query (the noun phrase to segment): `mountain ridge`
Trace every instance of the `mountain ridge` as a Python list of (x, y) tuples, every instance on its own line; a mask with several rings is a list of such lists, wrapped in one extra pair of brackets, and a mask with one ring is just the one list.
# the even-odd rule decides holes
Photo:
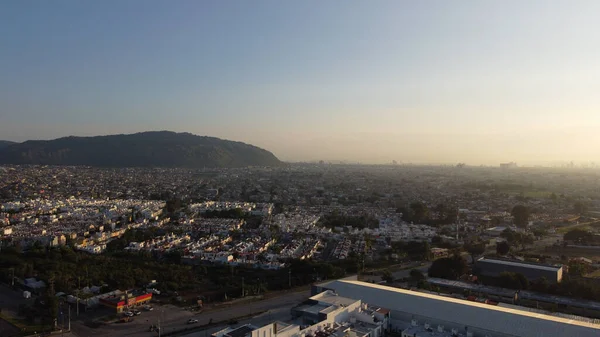
[(269, 151), (243, 142), (226, 140), (214, 137), (195, 135), (187, 132), (179, 133), (168, 131), (148, 131), (131, 134), (122, 134), (85, 137), (71, 136), (63, 137), (52, 140), (29, 140), (22, 143), (13, 143), (0, 148), (0, 164), (77, 165), (107, 167), (177, 167), (190, 168), (213, 167), (281, 166), (282, 162)]
[(3, 140), (0, 140), (0, 149), (1, 149), (8, 146), (15, 144), (17, 143), (15, 142)]

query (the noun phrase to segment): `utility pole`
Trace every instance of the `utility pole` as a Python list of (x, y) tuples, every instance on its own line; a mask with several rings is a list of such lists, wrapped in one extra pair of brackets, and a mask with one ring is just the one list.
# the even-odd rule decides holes
[(65, 323), (64, 303), (65, 302), (61, 303), (61, 315), (62, 321), (61, 336), (63, 336), (64, 337)]
[(78, 276), (78, 288), (76, 296), (76, 308), (77, 316), (79, 316), (79, 303), (80, 287), (80, 276)]
[(158, 323), (158, 337), (160, 337), (162, 332), (161, 323), (161, 318), (162, 318), (164, 322), (164, 309), (161, 309), (161, 312), (159, 316)]
[(245, 297), (244, 280), (244, 277), (242, 277), (242, 297)]
[(10, 268), (11, 272), (11, 286), (14, 287), (14, 278), (15, 280), (14, 272), (14, 268)]
[(71, 307), (69, 303), (68, 304), (68, 330), (70, 333), (71, 329), (71, 309), (70, 309)]
[(289, 287), (291, 290), (291, 268), (289, 268), (288, 276), (289, 274), (288, 281)]

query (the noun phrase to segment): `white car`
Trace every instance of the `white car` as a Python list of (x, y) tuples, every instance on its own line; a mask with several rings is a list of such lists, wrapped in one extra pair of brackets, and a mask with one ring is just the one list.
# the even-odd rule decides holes
[(196, 319), (190, 319), (186, 322), (189, 324), (199, 323), (198, 322), (198, 320)]
[(126, 312), (123, 314), (128, 317), (133, 317), (134, 315), (134, 313), (130, 311)]

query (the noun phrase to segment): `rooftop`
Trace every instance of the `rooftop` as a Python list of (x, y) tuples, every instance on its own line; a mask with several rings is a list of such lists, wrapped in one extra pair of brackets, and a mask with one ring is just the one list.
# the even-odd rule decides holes
[(450, 322), (454, 324), (510, 335), (527, 337), (550, 336), (597, 336), (600, 332), (600, 325), (566, 318), (553, 316), (521, 310), (496, 306), (436, 295), (395, 288), (387, 286), (352, 280), (338, 280), (323, 285), (323, 286), (349, 296), (356, 296), (362, 300), (376, 305), (380, 305), (392, 309), (392, 315), (401, 314), (420, 316), (434, 323), (438, 321)]
[(404, 332), (411, 336), (422, 337), (420, 336), (442, 337), (450, 337), (455, 336), (449, 331), (445, 331), (441, 332), (432, 327), (428, 330), (426, 329), (422, 326), (412, 326), (404, 330)]
[(323, 292), (319, 294), (312, 297), (311, 298), (311, 299), (316, 300), (320, 302), (327, 303), (332, 305), (341, 306), (348, 306), (358, 301), (359, 300), (344, 297), (340, 296), (333, 292)]
[(548, 271), (552, 271), (556, 272), (562, 268), (562, 266), (555, 266), (530, 262), (525, 262), (508, 260), (493, 258), (489, 258), (483, 257), (479, 259), (478, 258), (477, 262), (489, 263), (508, 266), (512, 266), (525, 267), (541, 270)]
[(244, 337), (256, 329), (252, 326), (246, 325), (243, 326), (239, 327), (228, 332), (224, 335), (231, 337)]

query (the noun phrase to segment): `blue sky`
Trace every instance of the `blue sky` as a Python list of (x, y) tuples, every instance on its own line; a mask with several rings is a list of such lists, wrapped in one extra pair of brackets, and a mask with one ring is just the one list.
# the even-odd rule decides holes
[(594, 1), (203, 1), (108, 0), (98, 1), (43, 1), (9, 0), (0, 3), (0, 140), (49, 139), (69, 135), (94, 135), (168, 129), (249, 142), (267, 148), (285, 160), (342, 159), (381, 163), (391, 161), (441, 163), (462, 161), (475, 164), (508, 161), (539, 163), (562, 160), (600, 161), (600, 65), (600, 2)]

